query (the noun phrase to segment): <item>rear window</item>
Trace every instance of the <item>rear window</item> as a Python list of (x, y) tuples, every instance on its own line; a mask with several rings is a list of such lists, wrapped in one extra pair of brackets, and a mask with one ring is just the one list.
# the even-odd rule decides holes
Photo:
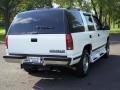
[(41, 10), (38, 10), (34, 11), (30, 11), (26, 12), (16, 15), (16, 16), (13, 21), (9, 29), (9, 30), (8, 34), (11, 35), (27, 34), (62, 34), (66, 33), (65, 28), (64, 15), (64, 11), (62, 10), (47, 10), (39, 11)]

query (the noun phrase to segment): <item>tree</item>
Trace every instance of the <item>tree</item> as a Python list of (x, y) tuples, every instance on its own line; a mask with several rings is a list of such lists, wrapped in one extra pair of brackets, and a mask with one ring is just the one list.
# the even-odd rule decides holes
[(5, 28), (7, 33), (10, 24), (11, 22), (11, 20), (17, 12), (19, 12), (32, 9), (35, 8), (50, 7), (52, 7), (52, 1), (54, 0), (0, 0), (0, 10), (2, 14), (2, 16), (4, 20)]
[(101, 22), (105, 22), (109, 24), (110, 26), (111, 22), (111, 20), (113, 17), (117, 17), (115, 16), (113, 16), (114, 11), (116, 4), (115, 5), (116, 1), (117, 0), (91, 0), (91, 4), (93, 7), (93, 9), (96, 15), (100, 20)]
[(26, 2), (28, 7), (30, 7), (27, 9), (39, 8), (48, 7), (52, 7), (53, 0), (26, 0), (28, 1), (24, 1)]
[(55, 0), (53, 1), (61, 6), (59, 7), (68, 8), (73, 8), (74, 6), (74, 2), (77, 0)]
[[(120, 14), (119, 16), (120, 8), (120, 1), (118, 0), (0, 0), (0, 14), (1, 12), (0, 18), (2, 18), (4, 22), (6, 31), (7, 32), (9, 26), (11, 22), (11, 21), (16, 13), (24, 11), (29, 10), (36, 8), (51, 7), (53, 2), (58, 4), (61, 6), (59, 7), (68, 8), (76, 8), (84, 10), (90, 12), (92, 10), (94, 11), (96, 15), (101, 21), (101, 22), (105, 22), (109, 23), (109, 25), (112, 23), (116, 23), (120, 22)], [(92, 7), (94, 9), (91, 9), (91, 5)]]
[(21, 0), (0, 0), (0, 10), (2, 14), (4, 21), (6, 31), (6, 33), (8, 29), (10, 24), (10, 20), (12, 15), (13, 12), (14, 14), (14, 10), (15, 11), (17, 6), (20, 4)]

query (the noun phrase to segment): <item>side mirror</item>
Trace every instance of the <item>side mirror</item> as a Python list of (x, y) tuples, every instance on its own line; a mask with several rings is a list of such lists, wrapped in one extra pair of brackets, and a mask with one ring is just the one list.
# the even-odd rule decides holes
[(110, 26), (109, 25), (105, 25), (104, 27), (103, 25), (103, 30), (110, 30)]

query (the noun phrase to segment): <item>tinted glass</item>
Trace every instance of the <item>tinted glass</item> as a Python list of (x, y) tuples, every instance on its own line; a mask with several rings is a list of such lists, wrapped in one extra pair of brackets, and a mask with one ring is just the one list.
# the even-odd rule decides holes
[(83, 32), (85, 30), (84, 27), (82, 19), (80, 13), (77, 11), (68, 11), (67, 14), (68, 21), (70, 30), (70, 32), (74, 33), (75, 32)]
[(64, 18), (63, 10), (58, 10), (60, 11), (54, 10), (44, 10), (42, 11), (38, 10), (34, 10), (36, 11), (31, 11), (23, 13), (17, 15), (13, 21), (9, 29), (9, 30), (8, 34), (16, 35), (17, 34), (61, 34), (65, 33), (65, 29), (64, 20), (63, 16)]
[(85, 18), (87, 22), (89, 32), (90, 31), (94, 31), (95, 29), (93, 21), (91, 15), (88, 15), (84, 14)]
[(96, 25), (97, 30), (102, 30), (102, 25), (98, 18), (94, 16), (93, 17), (95, 23), (95, 27)]

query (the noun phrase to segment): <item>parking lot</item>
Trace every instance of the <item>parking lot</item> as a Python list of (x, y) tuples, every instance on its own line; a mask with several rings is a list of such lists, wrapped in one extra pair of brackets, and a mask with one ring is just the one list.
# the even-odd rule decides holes
[(71, 70), (67, 68), (65, 68), (65, 70), (61, 72), (55, 71), (49, 71), (37, 72), (31, 75), (24, 71), (25, 70), (20, 69), (20, 65), (19, 64), (11, 63), (4, 62), (3, 58), (2, 57), (4, 54), (4, 45), (2, 44), (0, 44), (0, 90), (120, 90), (120, 35), (112, 35), (110, 39), (110, 43), (111, 43), (110, 47), (111, 49), (110, 54), (110, 58), (108, 59), (101, 59), (95, 63), (91, 65), (91, 68), (88, 76), (84, 78), (79, 78), (75, 76), (74, 71)]

